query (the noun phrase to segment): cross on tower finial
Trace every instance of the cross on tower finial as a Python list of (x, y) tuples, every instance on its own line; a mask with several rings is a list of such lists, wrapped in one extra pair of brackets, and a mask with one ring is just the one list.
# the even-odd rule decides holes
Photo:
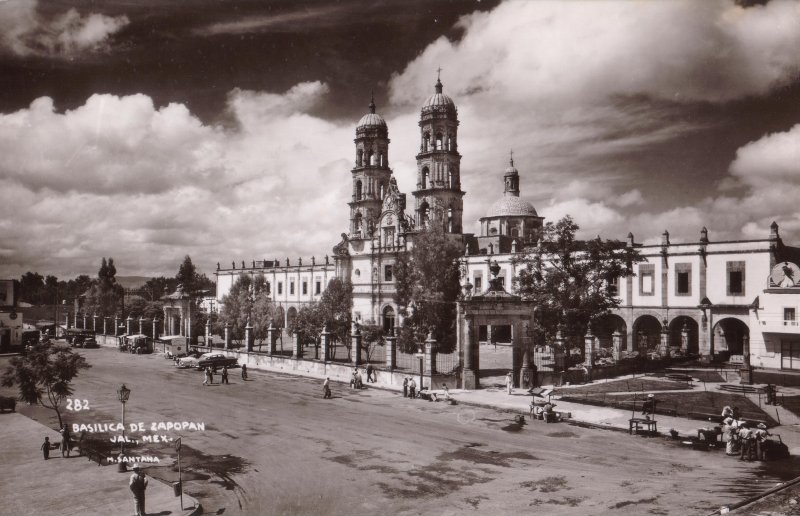
[(513, 149), (511, 149), (510, 152), (510, 164), (513, 168), (514, 165), (513, 158)]
[(374, 101), (374, 90), (375, 89), (371, 90), (371, 101), (369, 105), (370, 113), (375, 113), (376, 107)]
[(437, 70), (437, 80), (440, 80), (440, 74), (442, 70), (442, 69), (440, 66)]

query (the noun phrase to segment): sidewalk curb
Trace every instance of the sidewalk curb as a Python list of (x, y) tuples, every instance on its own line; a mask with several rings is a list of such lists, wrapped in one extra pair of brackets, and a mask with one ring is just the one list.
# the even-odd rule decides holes
[[(201, 503), (197, 499), (190, 495), (184, 493), (184, 497), (187, 498), (193, 502), (193, 507), (191, 508), (191, 512), (185, 512), (190, 509), (183, 509), (181, 514), (184, 516), (195, 516), (203, 513), (202, 507)], [(173, 484), (153, 476), (148, 477), (170, 488), (173, 488)]]

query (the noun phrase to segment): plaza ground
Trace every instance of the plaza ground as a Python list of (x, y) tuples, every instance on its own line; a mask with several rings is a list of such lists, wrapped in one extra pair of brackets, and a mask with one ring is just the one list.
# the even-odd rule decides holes
[[(503, 411), (462, 403), (457, 406), (408, 400), (395, 393), (376, 389), (357, 391), (335, 384), (333, 400), (322, 400), (319, 380), (252, 371), (246, 383), (232, 370), (230, 385), (202, 386), (202, 373), (177, 369), (159, 355), (136, 356), (107, 348), (81, 351), (93, 366), (75, 381), (75, 397), (90, 400), (90, 412), (66, 415), (73, 422), (118, 422), (120, 409), (115, 390), (122, 381), (132, 390), (126, 421), (205, 421), (206, 432), (182, 432), (186, 491), (201, 502), (206, 513), (243, 514), (345, 514), (375, 510), (392, 514), (505, 514), (535, 511), (576, 514), (703, 514), (760, 492), (782, 480), (796, 476), (800, 470), (793, 460), (779, 465), (740, 462), (718, 453), (695, 451), (661, 438), (646, 438), (566, 424), (548, 425), (538, 422), (518, 425), (513, 412), (527, 405), (531, 398), (518, 392), (498, 402), (498, 388), (456, 395), (476, 405), (499, 406)], [(151, 475), (172, 480), (173, 443), (147, 446), (165, 460), (157, 467), (149, 467)], [(584, 415), (600, 420), (609, 414), (589, 406)], [(41, 460), (38, 447), (29, 451), (30, 460)], [(71, 481), (80, 482), (81, 472), (70, 472)], [(683, 421), (687, 431), (698, 423)], [(85, 468), (98, 468), (87, 460)], [(56, 460), (48, 466), (60, 467)]]

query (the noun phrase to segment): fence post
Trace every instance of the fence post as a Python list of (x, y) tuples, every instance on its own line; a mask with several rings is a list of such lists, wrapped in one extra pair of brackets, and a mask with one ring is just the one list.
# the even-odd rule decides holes
[(119, 318), (120, 317), (116, 316), (114, 318), (114, 336), (118, 336), (119, 334), (119, 329), (118, 331), (119, 325)]
[(249, 353), (253, 351), (253, 345), (254, 339), (253, 332), (253, 328), (249, 319), (248, 318), (247, 324), (245, 328), (245, 333), (246, 351)]
[(361, 364), (361, 350), (362, 336), (359, 329), (357, 324), (354, 322), (353, 327), (354, 329), (351, 336), (351, 361), (354, 366), (357, 366)]
[(153, 340), (157, 339), (158, 337), (157, 328), (158, 318), (154, 316), (152, 323), (152, 336)]
[(669, 339), (670, 335), (666, 319), (665, 319), (662, 324), (661, 338), (660, 345), (660, 355), (664, 358), (669, 358), (670, 354), (669, 345)]
[(130, 314), (126, 320), (126, 333), (127, 335), (131, 335), (132, 333), (131, 329), (131, 325), (133, 321), (132, 316), (131, 318)]
[(207, 320), (205, 324), (205, 342), (207, 346), (211, 347), (210, 341), (211, 331), (211, 325), (210, 320), (207, 319)]
[(298, 331), (294, 331), (294, 342), (293, 353), (292, 358), (298, 360), (303, 359), (303, 345), (301, 342), (300, 335)]
[(224, 327), (224, 349), (228, 350), (229, 349), (231, 348), (231, 327), (230, 323), (226, 323)]
[(388, 370), (394, 370), (396, 367), (396, 342), (397, 338), (396, 335), (396, 331), (392, 331), (389, 336), (385, 337), (386, 343), (386, 366)]
[(268, 335), (268, 342), (269, 340), (268, 351), (269, 355), (273, 355), (276, 354), (276, 349), (277, 335), (278, 329), (274, 325), (272, 320), (269, 327), (267, 331)]
[(425, 372), (424, 370), (425, 375), (430, 376), (436, 373), (436, 345), (437, 343), (433, 335), (432, 331), (429, 331), (428, 337), (425, 341)]
[(96, 335), (97, 332), (97, 319), (98, 317), (96, 313), (94, 313), (92, 317), (93, 317), (93, 330)]
[(143, 328), (144, 324), (144, 317), (142, 316), (140, 316), (139, 321), (139, 334), (144, 334)]
[(107, 328), (107, 321), (108, 317), (104, 316), (103, 317), (103, 335), (108, 335)]

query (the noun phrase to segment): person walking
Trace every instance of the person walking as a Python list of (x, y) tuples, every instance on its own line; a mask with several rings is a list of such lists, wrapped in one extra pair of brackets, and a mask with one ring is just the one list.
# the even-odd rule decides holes
[(129, 487), (134, 496), (135, 506), (135, 516), (146, 516), (145, 503), (145, 491), (147, 487), (148, 481), (138, 464), (133, 467), (134, 472), (130, 478)]
[(212, 374), (213, 374), (210, 367), (206, 367), (205, 372), (205, 378), (203, 384), (204, 385), (214, 384), (213, 383), (213, 378)]
[(374, 371), (372, 365), (368, 364), (366, 368), (367, 380), (367, 382), (370, 382), (375, 383), (374, 375)]
[(227, 366), (223, 366), (222, 372), (221, 375), (221, 383), (224, 384), (229, 384), (228, 377), (228, 373)]
[(740, 428), (738, 432), (740, 442), (741, 446), (741, 451), (739, 460), (744, 461), (744, 460), (751, 461), (751, 456), (753, 436), (751, 431), (748, 427), (746, 423), (740, 423)]
[(323, 384), (323, 399), (330, 399), (331, 397), (331, 391), (329, 383), (329, 377), (326, 377), (326, 378)]
[(414, 399), (416, 398), (416, 384), (414, 379), (412, 378), (409, 382), (408, 386), (409, 390), (409, 398)]
[(444, 383), (442, 384), (443, 396), (445, 400), (446, 401), (450, 401), (451, 397), (450, 398), (449, 390), (446, 384)]
[(765, 443), (767, 440), (768, 436), (772, 435), (767, 430), (765, 423), (759, 423), (756, 430), (753, 433), (753, 437), (755, 448), (755, 452), (756, 460), (762, 461), (766, 460), (766, 447)]
[(241, 369), (242, 380), (247, 380), (247, 369), (246, 364), (242, 364)]
[(506, 376), (506, 382), (507, 394), (511, 395), (512, 394), (513, 386), (513, 380), (512, 373), (508, 372)]
[(408, 390), (409, 378), (407, 377), (405, 377), (403, 381), (403, 395), (404, 397), (408, 397)]
[(49, 440), (49, 437), (46, 436), (44, 442), (41, 446), (41, 449), (43, 453), (43, 459), (48, 461), (49, 457), (49, 453), (51, 444)]
[(655, 398), (654, 394), (648, 394), (643, 404), (642, 409), (642, 415), (649, 416), (654, 416), (655, 410)]
[(70, 434), (68, 425), (64, 424), (62, 429), (60, 432), (62, 436), (61, 444), (60, 448), (62, 457), (69, 457), (70, 451)]

